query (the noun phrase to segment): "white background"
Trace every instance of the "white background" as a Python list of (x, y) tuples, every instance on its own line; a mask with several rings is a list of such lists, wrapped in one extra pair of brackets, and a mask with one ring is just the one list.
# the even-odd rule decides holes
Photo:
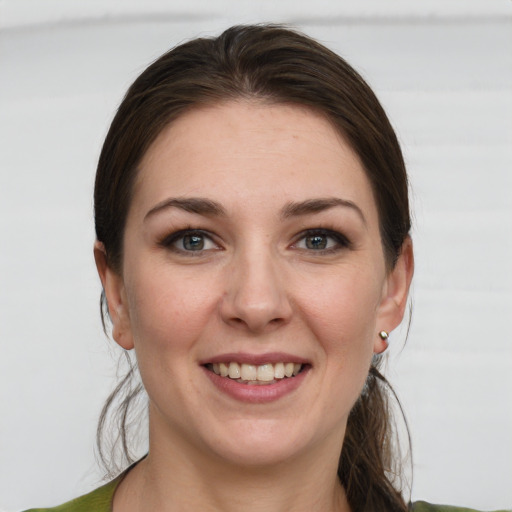
[(415, 219), (414, 235), (417, 265), (413, 294), (414, 316), (407, 344), (402, 352), (403, 332), (393, 335), (389, 375), (403, 402), (412, 430), (415, 470), (413, 497), (486, 509), (512, 507), (512, 3), (508, 0), (380, 0), (250, 1), (206, 0), (140, 1), (0, 0), (0, 508), (12, 510), (56, 504), (96, 487), (100, 478), (93, 456), (94, 427), (102, 404), (114, 382), (117, 353), (102, 334), (98, 311), (99, 284), (93, 264), (92, 190), (96, 159), (109, 122), (127, 86), (148, 63), (176, 43), (198, 35), (216, 34), (233, 23), (267, 21), (292, 23), (345, 56), (367, 78), (380, 97), (400, 136), (411, 176)]

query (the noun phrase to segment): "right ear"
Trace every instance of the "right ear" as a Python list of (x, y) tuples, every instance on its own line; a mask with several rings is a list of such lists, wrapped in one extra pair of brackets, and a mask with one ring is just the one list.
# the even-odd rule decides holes
[(109, 315), (112, 322), (112, 336), (119, 345), (126, 350), (133, 349), (134, 346), (131, 331), (129, 314), (125, 291), (124, 283), (121, 275), (110, 267), (108, 263), (106, 251), (102, 242), (96, 241), (94, 245), (94, 256), (98, 273), (101, 281), (107, 302)]

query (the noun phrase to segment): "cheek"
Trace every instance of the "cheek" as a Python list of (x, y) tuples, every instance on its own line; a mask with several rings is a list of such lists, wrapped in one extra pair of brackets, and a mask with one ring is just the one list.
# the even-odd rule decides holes
[(366, 340), (371, 341), (382, 291), (377, 278), (363, 272), (339, 272), (325, 277), (320, 285), (316, 279), (306, 284), (306, 288), (310, 290), (302, 304), (302, 309), (306, 312), (305, 316), (312, 330), (317, 331), (320, 339), (331, 340), (340, 352), (360, 346), (362, 342)]
[(156, 271), (154, 266), (150, 269), (138, 269), (137, 273), (131, 273), (132, 279), (127, 285), (127, 293), (130, 315), (130, 324), (139, 370), (145, 387), (152, 403), (165, 404), (171, 394), (178, 401), (187, 399), (182, 393), (195, 387), (190, 371), (190, 363), (195, 364), (196, 349), (199, 345), (198, 341), (209, 331), (207, 324), (212, 318), (214, 307), (210, 287), (197, 287), (193, 280), (180, 278), (180, 274), (171, 272), (167, 269)]
[(172, 271), (168, 268), (163, 268), (160, 272), (156, 266), (146, 269), (140, 269), (138, 273), (132, 273), (133, 278), (127, 285), (127, 292), (130, 314), (130, 323), (136, 349), (138, 355), (150, 351), (154, 351), (157, 358), (160, 351), (174, 352), (189, 348), (201, 333), (212, 314), (215, 308), (215, 299), (212, 285), (199, 284), (196, 280)]
[(321, 356), (318, 367), (321, 371), (318, 393), (315, 400), (322, 409), (321, 415), (327, 429), (345, 422), (350, 411), (360, 395), (367, 377), (372, 358), (377, 306), (380, 297), (379, 290), (375, 283), (377, 276), (373, 275), (374, 280), (363, 274), (350, 274), (350, 278), (339, 271), (336, 276), (325, 279), (322, 286), (313, 288), (309, 282), (311, 292), (308, 300), (302, 303), (302, 314), (309, 332), (312, 333), (321, 351)]
[(374, 340), (377, 332), (376, 321), (382, 290), (377, 275), (362, 271), (346, 273), (340, 272), (323, 281), (323, 286), (314, 288), (310, 282), (311, 293), (308, 300), (303, 302), (303, 315), (311, 331), (321, 346), (326, 368), (325, 382), (332, 390), (331, 395), (336, 397), (335, 402), (342, 411), (350, 408), (359, 395), (366, 379), (373, 355)]

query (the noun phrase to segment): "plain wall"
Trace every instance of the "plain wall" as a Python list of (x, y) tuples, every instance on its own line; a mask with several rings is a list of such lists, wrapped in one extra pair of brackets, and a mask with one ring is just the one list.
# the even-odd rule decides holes
[(512, 507), (512, 270), (512, 2), (506, 0), (386, 1), (230, 1), (226, 0), (77, 2), (41, 0), (2, 0), (0, 8), (0, 509), (12, 510), (57, 504), (95, 487), (101, 476), (95, 465), (93, 450), (96, 421), (102, 404), (115, 382), (117, 351), (102, 333), (98, 304), (100, 288), (93, 261), (92, 191), (96, 161), (108, 124), (126, 88), (150, 61), (177, 43), (197, 35), (216, 34), (233, 23), (269, 21), (291, 23), (346, 57), (369, 81), (384, 104), (402, 142), (411, 178), (415, 228), (416, 272), (413, 291), (414, 313), (406, 347), (402, 350), (406, 330), (392, 334), (388, 375), (402, 401), (411, 427), (415, 468), (412, 498), (490, 509)]

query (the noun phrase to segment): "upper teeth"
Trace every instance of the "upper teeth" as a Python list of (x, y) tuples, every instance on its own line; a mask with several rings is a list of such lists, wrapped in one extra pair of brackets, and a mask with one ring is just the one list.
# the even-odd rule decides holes
[(277, 379), (281, 379), (294, 376), (298, 374), (302, 368), (302, 364), (289, 362), (287, 363), (280, 362), (275, 364), (267, 363), (262, 365), (240, 364), (236, 362), (230, 362), (228, 363), (213, 363), (212, 368), (215, 373), (223, 377), (228, 377), (232, 379), (240, 379), (244, 381), (259, 381), (268, 382)]

